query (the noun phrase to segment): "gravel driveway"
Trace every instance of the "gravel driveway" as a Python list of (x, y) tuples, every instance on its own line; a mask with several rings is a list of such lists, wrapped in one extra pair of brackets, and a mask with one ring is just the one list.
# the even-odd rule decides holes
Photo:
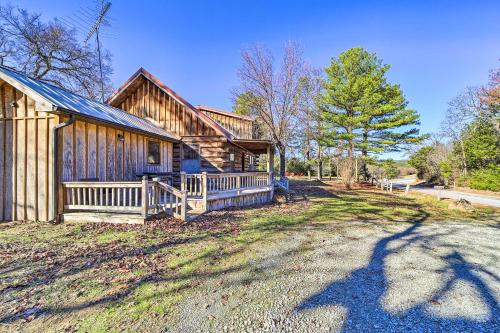
[(500, 229), (498, 224), (463, 223), (405, 223), (397, 224), (342, 222), (326, 229), (312, 226), (308, 229), (289, 234), (285, 240), (261, 250), (258, 256), (243, 270), (210, 281), (180, 304), (181, 323), (169, 329), (174, 332), (370, 332), (376, 331), (393, 332), (500, 332)]

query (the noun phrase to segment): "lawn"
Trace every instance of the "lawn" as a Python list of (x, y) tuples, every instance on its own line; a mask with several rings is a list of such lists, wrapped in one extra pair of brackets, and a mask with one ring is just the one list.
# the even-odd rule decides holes
[(389, 194), (364, 186), (350, 191), (343, 190), (336, 182), (320, 182), (294, 181), (291, 186), (300, 200), (289, 203), (279, 203), (257, 208), (210, 213), (196, 221), (185, 223), (166, 218), (140, 226), (72, 223), (57, 225), (38, 223), (7, 223), (0, 226), (0, 330), (91, 332), (136, 331), (161, 331), (182, 320), (176, 305), (209, 280), (245, 269), (249, 263), (260, 260), (259, 254), (267, 248), (280, 242), (292, 233), (307, 233), (314, 229), (340, 230), (348, 224), (373, 225), (385, 225), (420, 222), (425, 223), (464, 221), (472, 223), (490, 223), (498, 218), (498, 211), (488, 208), (476, 208), (468, 210), (448, 209), (448, 203), (425, 196), (405, 197), (397, 193)]

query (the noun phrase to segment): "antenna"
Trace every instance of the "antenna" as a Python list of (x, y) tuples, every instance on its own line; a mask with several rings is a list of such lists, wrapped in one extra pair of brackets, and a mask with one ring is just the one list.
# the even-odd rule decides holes
[(86, 44), (90, 38), (95, 34), (97, 47), (99, 65), (101, 85), (101, 98), (104, 103), (104, 86), (102, 66), (101, 51), (99, 36), (99, 30), (105, 19), (105, 17), (111, 6), (111, 2), (102, 0), (100, 6), (101, 4), (99, 11), (95, 20), (84, 41)]

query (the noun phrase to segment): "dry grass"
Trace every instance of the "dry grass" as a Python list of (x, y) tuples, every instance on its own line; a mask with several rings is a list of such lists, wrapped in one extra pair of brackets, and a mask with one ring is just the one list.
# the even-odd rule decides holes
[(314, 228), (329, 228), (351, 222), (371, 224), (461, 220), (474, 222), (491, 221), (497, 218), (497, 211), (490, 209), (476, 209), (466, 212), (448, 209), (447, 204), (425, 196), (413, 198), (384, 194), (363, 185), (347, 192), (336, 182), (323, 182), (293, 181), (293, 188), (298, 194), (306, 196), (306, 201), (224, 212), (213, 212), (191, 223), (183, 223), (167, 218), (151, 222), (144, 226), (69, 223), (61, 225), (26, 223), (11, 223), (0, 225), (0, 330), (49, 331), (159, 331), (177, 320), (176, 305), (183, 297), (208, 279), (222, 276), (228, 272), (244, 269), (249, 260), (255, 257), (256, 250), (277, 242), (288, 233)]

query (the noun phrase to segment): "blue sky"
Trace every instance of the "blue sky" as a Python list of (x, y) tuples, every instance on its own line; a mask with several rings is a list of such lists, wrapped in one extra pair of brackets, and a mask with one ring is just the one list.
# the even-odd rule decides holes
[[(500, 1), (259, 1), (122, 1), (114, 0), (110, 14), (114, 22), (104, 40), (104, 46), (113, 53), (114, 70), (113, 81), (117, 87), (141, 66), (145, 68), (194, 104), (203, 104), (225, 109), (231, 109), (231, 89), (238, 85), (236, 70), (240, 63), (241, 46), (254, 43), (266, 43), (278, 56), (288, 39), (296, 40), (304, 50), (305, 59), (313, 66), (326, 67), (331, 59), (350, 47), (361, 46), (373, 52), (392, 66), (389, 76), (391, 82), (400, 84), (412, 107), (421, 113), (422, 132), (436, 131), (450, 99), (469, 85), (479, 85), (487, 82), (489, 69), (500, 66)], [(88, 1), (52, 1), (18, 0), (15, 4), (42, 14), (44, 18), (69, 17), (78, 9), (89, 5)]]

